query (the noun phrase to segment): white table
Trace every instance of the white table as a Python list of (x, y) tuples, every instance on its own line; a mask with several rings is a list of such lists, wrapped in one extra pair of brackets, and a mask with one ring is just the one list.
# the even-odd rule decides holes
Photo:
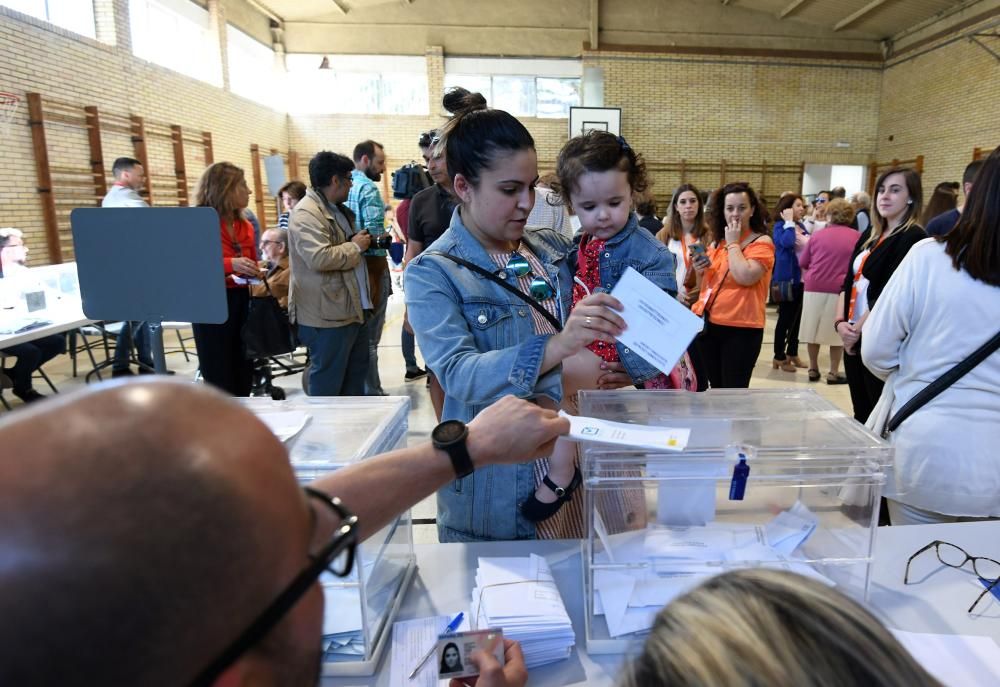
[(50, 320), (51, 324), (35, 328), (19, 334), (0, 334), (0, 349), (31, 341), (51, 335), (73, 330), (96, 322), (88, 318), (78, 309), (47, 309), (29, 314), (37, 320)]
[[(30, 320), (49, 320), (51, 324), (15, 334), (0, 334), (0, 349), (31, 341), (51, 335), (73, 330), (95, 322), (83, 314), (75, 263), (63, 264), (29, 268), (10, 275), (0, 281), (0, 290), (9, 289), (0, 299), (5, 304), (17, 304), (14, 308), (0, 310), (0, 326), (13, 321)], [(23, 298), (14, 297), (22, 290), (44, 290), (48, 306), (43, 310), (28, 312)]]
[[(965, 613), (978, 592), (969, 580), (973, 572), (942, 567), (932, 552), (923, 553), (911, 567), (911, 585), (903, 585), (904, 568), (910, 555), (936, 538), (959, 545), (972, 555), (1000, 558), (1000, 522), (879, 528), (877, 536), (877, 554), (872, 569), (870, 607), (888, 626), (909, 631), (990, 636), (1000, 644), (1000, 602), (985, 597), (975, 616)], [(530, 685), (613, 685), (624, 656), (588, 656), (585, 647), (580, 543), (576, 541), (524, 541), (416, 546), (418, 574), (400, 610), (398, 621), (468, 610), (478, 556), (524, 556), (534, 553), (546, 556), (576, 632), (576, 646), (569, 659), (530, 671)], [(392, 647), (388, 647), (377, 675), (367, 678), (324, 678), (323, 687), (366, 685), (388, 686)]]

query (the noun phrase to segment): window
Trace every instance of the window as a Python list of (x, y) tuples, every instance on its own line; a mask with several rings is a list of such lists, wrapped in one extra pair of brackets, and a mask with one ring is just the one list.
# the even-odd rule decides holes
[(581, 65), (579, 61), (530, 59), (526, 60), (475, 58), (447, 58), (445, 62), (445, 89), (460, 86), (474, 92), (480, 92), (486, 97), (490, 106), (505, 110), (517, 117), (568, 118), (570, 106), (581, 105)]
[(22, 13), (53, 24), (60, 27), (91, 38), (96, 38), (96, 33), (93, 2), (83, 2), (79, 0), (0, 0), (0, 5), (5, 6)]
[(420, 57), (345, 55), (325, 56), (329, 68), (320, 68), (324, 55), (291, 54), (286, 56), (288, 86), (285, 101), (288, 111), (295, 114), (322, 114), (327, 113), (428, 115), (429, 109), (425, 58)]
[(217, 86), (222, 86), (221, 57), (217, 40), (212, 31), (208, 12), (188, 0), (129, 0), (132, 44), (134, 54), (139, 57)]
[(227, 48), (230, 90), (234, 93), (268, 106), (276, 106), (280, 95), (276, 76), (274, 51), (250, 36), (231, 25), (227, 25)]

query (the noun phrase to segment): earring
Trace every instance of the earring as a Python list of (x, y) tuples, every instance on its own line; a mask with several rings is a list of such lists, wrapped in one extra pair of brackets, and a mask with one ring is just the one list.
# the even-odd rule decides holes
[(912, 205), (913, 204), (913, 200), (912, 199), (908, 199), (907, 203), (908, 205)]

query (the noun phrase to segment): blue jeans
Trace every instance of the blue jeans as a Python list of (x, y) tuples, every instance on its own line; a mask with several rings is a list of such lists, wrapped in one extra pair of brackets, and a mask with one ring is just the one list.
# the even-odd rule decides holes
[(132, 345), (134, 341), (138, 359), (142, 364), (147, 365), (151, 370), (154, 366), (152, 355), (149, 328), (147, 322), (123, 322), (116, 339), (112, 370), (125, 370), (129, 367)]
[(308, 376), (307, 393), (311, 396), (365, 396), (365, 379), (368, 371), (369, 355), (367, 325), (353, 324), (340, 327), (320, 328), (298, 324), (298, 338), (309, 350), (310, 366), (306, 372)]
[(367, 395), (384, 395), (378, 369), (378, 348), (385, 323), (388, 298), (391, 292), (391, 274), (387, 269), (380, 279), (381, 285), (381, 296), (379, 302), (374, 304), (374, 311), (367, 325), (368, 330), (369, 364), (366, 379)]
[(417, 363), (415, 352), (415, 335), (404, 328), (401, 329), (401, 347), (407, 373), (408, 372), (415, 372), (420, 369)]

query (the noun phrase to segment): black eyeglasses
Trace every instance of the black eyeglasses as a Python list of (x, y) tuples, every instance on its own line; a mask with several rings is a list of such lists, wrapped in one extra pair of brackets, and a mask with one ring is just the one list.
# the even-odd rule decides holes
[[(358, 518), (342, 505), (341, 500), (308, 487), (302, 487), (312, 503), (318, 502), (322, 504), (322, 512), (312, 508), (313, 528), (313, 538), (308, 555), (310, 562), (218, 657), (207, 666), (191, 684), (195, 686), (209, 685), (233, 662), (262, 639), (302, 597), (326, 570), (339, 577), (347, 576), (353, 567), (358, 538)], [(329, 529), (323, 527), (332, 517), (337, 522), (332, 535), (328, 535)]]
[(972, 556), (963, 549), (955, 545), (940, 540), (936, 540), (922, 548), (912, 555), (907, 562), (904, 578), (904, 584), (909, 584), (908, 577), (910, 565), (917, 556), (934, 547), (938, 560), (944, 565), (958, 569), (962, 567), (971, 560), (974, 573), (981, 579), (989, 583), (968, 609), (970, 613), (984, 596), (995, 588), (1000, 580), (1000, 562), (993, 559), (984, 557)]

